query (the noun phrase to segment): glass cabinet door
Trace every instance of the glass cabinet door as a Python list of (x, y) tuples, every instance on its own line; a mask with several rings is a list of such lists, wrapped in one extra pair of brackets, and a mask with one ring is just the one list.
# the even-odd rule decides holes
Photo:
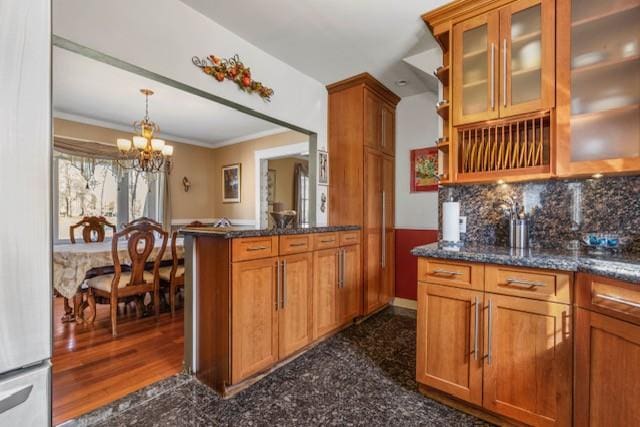
[(553, 0), (520, 0), (500, 9), (500, 116), (504, 117), (531, 112), (552, 107), (554, 102), (555, 64), (554, 34), (555, 30), (554, 19), (555, 13)]
[(497, 118), (499, 113), (498, 102), (498, 39), (499, 33), (498, 12), (494, 11), (460, 23), (454, 26), (453, 41), (454, 45), (453, 52), (453, 98), (452, 102), (453, 114), (453, 125), (482, 121)]
[(558, 45), (558, 84), (563, 90), (558, 92), (558, 141), (567, 140), (567, 144), (559, 145), (558, 174), (565, 175), (608, 173), (640, 172), (640, 0), (571, 0), (566, 3), (571, 6), (558, 12), (558, 27), (570, 28), (569, 36)]

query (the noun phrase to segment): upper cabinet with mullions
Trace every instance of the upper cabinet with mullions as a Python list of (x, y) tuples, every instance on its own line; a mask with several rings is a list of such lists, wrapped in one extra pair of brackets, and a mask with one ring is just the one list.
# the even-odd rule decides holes
[(453, 126), (497, 119), (548, 109), (554, 106), (555, 62), (554, 36), (555, 32), (554, 11), (555, 2), (551, 0), (519, 0), (453, 25)]

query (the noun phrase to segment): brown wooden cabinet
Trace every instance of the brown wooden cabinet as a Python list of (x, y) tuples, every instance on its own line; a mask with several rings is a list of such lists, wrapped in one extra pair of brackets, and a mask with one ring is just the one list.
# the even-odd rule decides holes
[(341, 283), (337, 291), (337, 316), (339, 325), (345, 325), (360, 315), (361, 309), (361, 282), (360, 266), (361, 260), (359, 244), (351, 244), (341, 248), (341, 259), (339, 271)]
[(313, 320), (313, 337), (316, 339), (323, 336), (337, 328), (338, 323), (337, 319), (336, 310), (338, 274), (338, 250), (337, 248), (314, 251), (314, 288), (313, 311), (314, 315)]
[(395, 135), (395, 108), (400, 99), (394, 94), (368, 74), (365, 73), (329, 86), (329, 151), (330, 161), (329, 222), (336, 225), (357, 224), (363, 227), (361, 259), (364, 291), (362, 295), (362, 314), (368, 314), (388, 304), (394, 296), (394, 175)]
[[(474, 263), (419, 258), (417, 348), (417, 382), (508, 419), (531, 425), (570, 425), (572, 410), (572, 358), (571, 305), (547, 301), (549, 295), (511, 296), (513, 289), (495, 287), (494, 283), (502, 270), (515, 277), (533, 275), (532, 269), (510, 268)], [(541, 270), (543, 286), (564, 291), (571, 283), (564, 273)], [(497, 293), (486, 292), (490, 289)]]
[(474, 291), (433, 284), (419, 283), (418, 288), (417, 332), (417, 382), (438, 389), (460, 399), (480, 406), (482, 402), (482, 333), (481, 324), (483, 301), (483, 292)]
[(576, 347), (575, 354), (575, 417), (574, 422), (576, 426), (616, 426), (637, 425), (640, 418), (640, 407), (637, 403), (637, 397), (640, 393), (640, 291), (637, 286), (611, 279), (579, 273), (577, 283), (576, 302), (578, 306), (576, 313), (575, 334)]
[(491, 411), (531, 425), (558, 425), (565, 426), (571, 424), (571, 357), (572, 351), (570, 305), (560, 304), (515, 297), (485, 293), (484, 329), (485, 349), (483, 388), (483, 407)]
[(279, 358), (282, 359), (296, 352), (311, 342), (313, 333), (312, 329), (313, 321), (312, 305), (313, 293), (313, 253), (308, 252), (282, 257), (280, 261), (281, 265), (281, 302), (278, 310), (279, 352)]
[(273, 365), (279, 359), (278, 348), (278, 290), (279, 282), (277, 278), (279, 265), (276, 257), (263, 259), (233, 263), (232, 267), (231, 320), (231, 383), (236, 383)]

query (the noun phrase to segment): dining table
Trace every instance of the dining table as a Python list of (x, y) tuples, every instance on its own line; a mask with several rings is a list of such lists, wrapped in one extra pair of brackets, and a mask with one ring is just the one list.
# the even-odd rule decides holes
[[(113, 266), (112, 247), (112, 241), (106, 240), (102, 242), (80, 243), (69, 243), (53, 244), (53, 287), (57, 293), (69, 300), (76, 300), (75, 309), (78, 310), (77, 297), (86, 277), (89, 272), (98, 268)], [(118, 242), (118, 255), (120, 264), (125, 265), (131, 262), (128, 251), (128, 241), (124, 239)], [(159, 238), (154, 241), (154, 247), (149, 257), (149, 261), (154, 261), (163, 243)], [(176, 242), (176, 250), (178, 258), (182, 259), (184, 255), (183, 237), (177, 237)], [(172, 260), (171, 248), (172, 239), (168, 238), (166, 247), (162, 256), (162, 260)], [(76, 313), (71, 313), (67, 310), (68, 304), (65, 304), (67, 321), (72, 319)]]

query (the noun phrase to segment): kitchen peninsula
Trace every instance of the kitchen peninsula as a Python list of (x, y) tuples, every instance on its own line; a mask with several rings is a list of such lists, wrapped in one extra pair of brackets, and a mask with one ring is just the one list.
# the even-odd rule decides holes
[(293, 358), (321, 339), (349, 325), (361, 312), (362, 297), (360, 255), (360, 226), (329, 226), (284, 229), (211, 228), (205, 227), (184, 229), (185, 248), (192, 256), (187, 258), (187, 287), (193, 291), (193, 332), (195, 362), (192, 368), (199, 379), (225, 396), (232, 395)]

